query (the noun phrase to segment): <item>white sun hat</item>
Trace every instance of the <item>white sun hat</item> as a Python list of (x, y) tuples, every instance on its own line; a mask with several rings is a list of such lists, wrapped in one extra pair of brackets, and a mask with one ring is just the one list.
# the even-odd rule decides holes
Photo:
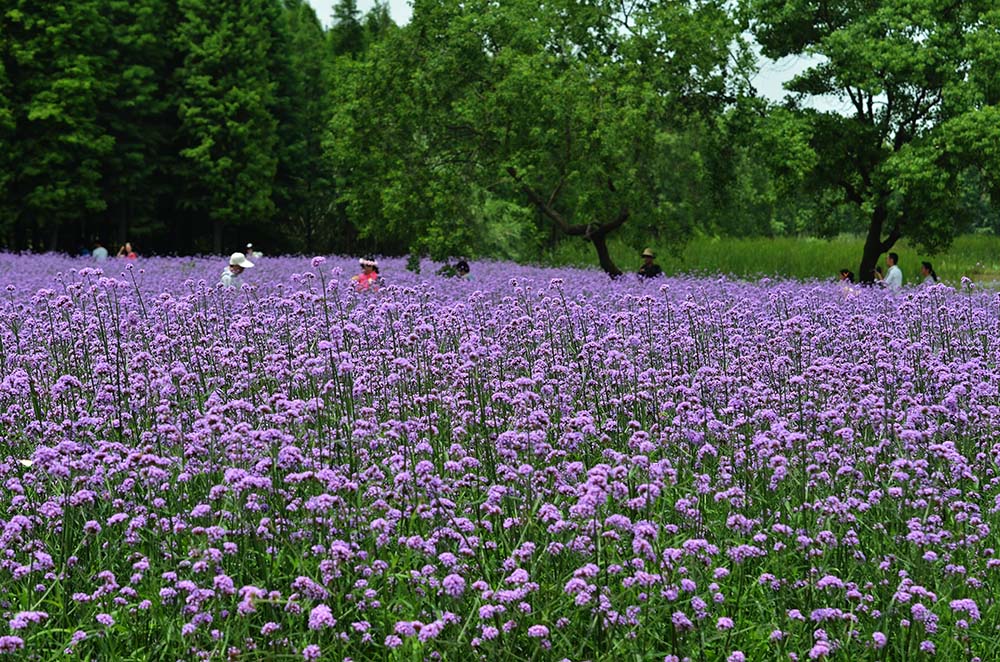
[(238, 266), (245, 268), (251, 268), (255, 265), (247, 259), (243, 253), (237, 252), (232, 254), (228, 264)]

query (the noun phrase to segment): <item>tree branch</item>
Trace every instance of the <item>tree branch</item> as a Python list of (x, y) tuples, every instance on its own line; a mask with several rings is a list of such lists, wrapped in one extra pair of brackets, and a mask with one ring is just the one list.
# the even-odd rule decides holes
[(561, 214), (553, 208), (551, 204), (540, 194), (532, 187), (526, 184), (513, 166), (506, 168), (509, 175), (518, 183), (522, 191), (537, 208), (546, 216), (556, 223), (559, 228), (566, 234), (574, 236), (585, 236), (587, 228), (584, 226), (571, 226)]
[(900, 224), (897, 222), (892, 227), (887, 238), (880, 243), (880, 252), (885, 252), (892, 248), (902, 235)]

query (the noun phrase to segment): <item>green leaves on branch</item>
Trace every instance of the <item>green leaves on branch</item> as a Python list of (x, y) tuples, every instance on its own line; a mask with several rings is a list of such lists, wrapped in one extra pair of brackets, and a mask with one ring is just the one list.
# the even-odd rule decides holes
[(476, 1), (416, 3), (411, 23), (373, 50), (365, 63), (344, 66), (327, 144), (332, 162), (343, 175), (341, 194), (352, 222), (366, 235), (382, 237), (386, 247), (404, 242), (436, 255), (520, 254), (521, 247), (497, 245), (505, 239), (531, 246), (539, 236), (577, 235), (595, 242), (635, 218), (636, 235), (658, 234), (683, 240), (691, 220), (678, 213), (690, 191), (683, 184), (688, 173), (700, 168), (696, 151), (664, 147), (685, 142), (675, 139), (733, 95), (731, 57), (739, 30), (720, 3), (637, 3), (632, 14), (623, 16), (617, 3), (599, 2), (545, 4), (520, 0), (502, 3)]

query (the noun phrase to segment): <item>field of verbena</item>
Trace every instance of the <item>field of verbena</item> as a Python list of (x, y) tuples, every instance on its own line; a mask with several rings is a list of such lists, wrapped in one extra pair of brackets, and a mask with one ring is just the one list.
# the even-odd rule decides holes
[(355, 262), (262, 259), (240, 292), (215, 287), (221, 264), (207, 260), (143, 260), (127, 271), (114, 261), (100, 275), (81, 260), (0, 255), (0, 262), (0, 401), (0, 651), (29, 659), (141, 659), (640, 660), (847, 660), (992, 659), (1000, 642), (998, 501), (1000, 302), (995, 294), (937, 286), (899, 293), (831, 285), (694, 279), (608, 281), (601, 273), (474, 263), (472, 282), (408, 274), (400, 261), (382, 265), (388, 285), (376, 294), (355, 294), (348, 281)]

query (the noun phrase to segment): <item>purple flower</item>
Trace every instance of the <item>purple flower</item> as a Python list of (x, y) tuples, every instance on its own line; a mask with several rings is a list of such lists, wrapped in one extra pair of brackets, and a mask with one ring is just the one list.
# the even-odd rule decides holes
[(457, 574), (448, 574), (442, 581), (442, 585), (448, 595), (456, 598), (461, 596), (464, 592), (466, 584), (464, 578)]
[(680, 611), (672, 613), (672, 622), (675, 627), (681, 631), (693, 629), (693, 624), (686, 614)]
[(16, 614), (9, 622), (9, 626), (11, 630), (17, 630), (26, 628), (31, 623), (38, 623), (48, 618), (48, 613), (39, 611), (24, 611)]
[(114, 625), (115, 621), (113, 617), (106, 613), (99, 613), (95, 618), (98, 623), (106, 627), (110, 627)]
[(324, 604), (320, 604), (313, 608), (310, 612), (308, 620), (308, 627), (312, 630), (320, 630), (324, 628), (331, 628), (335, 626), (337, 622), (328, 606)]
[(311, 662), (320, 658), (321, 654), (321, 650), (319, 646), (314, 644), (310, 644), (305, 647), (302, 652), (303, 659), (307, 661)]
[(11, 653), (24, 648), (24, 642), (22, 638), (17, 636), (0, 636), (0, 653)]
[(549, 631), (547, 627), (543, 625), (537, 624), (529, 627), (527, 631), (529, 637), (542, 638), (548, 637)]

